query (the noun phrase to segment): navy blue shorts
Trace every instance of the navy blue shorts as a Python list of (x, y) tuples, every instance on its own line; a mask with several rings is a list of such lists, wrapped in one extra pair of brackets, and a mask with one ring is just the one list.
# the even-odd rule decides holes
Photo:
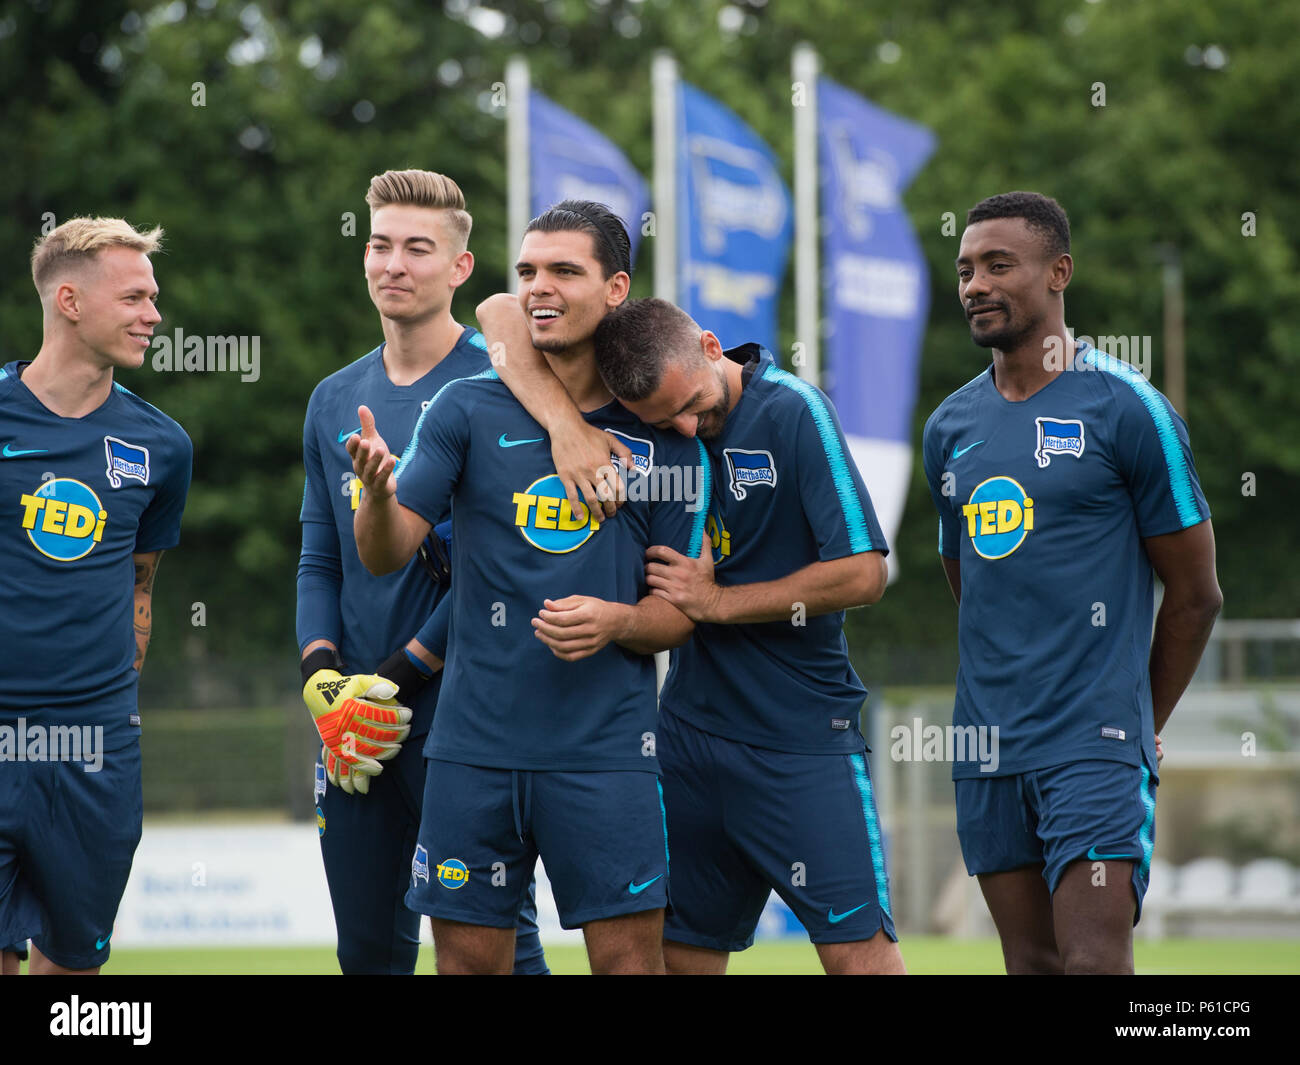
[[(420, 913), (406, 907), (405, 898), (417, 839), (425, 786), (424, 737), (412, 737), (370, 782), (368, 794), (349, 794), (327, 782), (323, 763), (316, 762), (314, 792), (322, 852), (338, 936), (337, 956), (343, 974), (413, 974), (418, 958)], [(517, 914), (516, 975), (535, 975), (548, 973), (537, 925), (532, 885)]]
[(142, 831), (141, 761), (138, 738), (119, 750), (104, 752), (100, 769), (86, 773), (87, 762), (5, 762), (0, 773), (0, 942), (15, 943), (30, 938), (39, 951), (57, 965), (76, 970), (96, 968), (107, 962), (114, 922)]
[(551, 882), (562, 926), (568, 930), (596, 920), (665, 907), (667, 899), (667, 855), (662, 801), (656, 773), (639, 771), (557, 772), (483, 768), (429, 758), (419, 842), (411, 867), (407, 906), (436, 918), (489, 927), (510, 927), (539, 855)]
[(758, 920), (772, 889), (789, 905), (816, 944), (870, 940), (881, 928), (896, 941), (880, 828), (865, 754), (794, 754), (758, 748), (707, 733), (662, 710), (656, 746), (662, 772), (671, 859), (671, 907), (665, 921), (665, 939), (724, 952), (741, 951), (752, 944)]
[(1041, 863), (1049, 892), (1054, 893), (1067, 866), (1074, 861), (1124, 860), (1133, 862), (1132, 880), (1136, 899), (1135, 924), (1139, 917), (1147, 886), (1154, 839), (1156, 778), (1146, 766), (1131, 766), (1120, 762), (1094, 760), (1069, 763), (1022, 774), (955, 781), (958, 834), (967, 870), (972, 875), (1001, 872)]

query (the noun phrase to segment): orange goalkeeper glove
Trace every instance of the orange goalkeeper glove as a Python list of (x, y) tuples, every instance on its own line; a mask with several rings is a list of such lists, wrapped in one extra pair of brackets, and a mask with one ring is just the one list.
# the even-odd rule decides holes
[(303, 696), (323, 743), (323, 758), (328, 779), (349, 793), (368, 792), (369, 778), (382, 771), (381, 762), (395, 757), (410, 731), (411, 710), (396, 702), (397, 686), (379, 675), (342, 675), (333, 667), (314, 670), (304, 687)]

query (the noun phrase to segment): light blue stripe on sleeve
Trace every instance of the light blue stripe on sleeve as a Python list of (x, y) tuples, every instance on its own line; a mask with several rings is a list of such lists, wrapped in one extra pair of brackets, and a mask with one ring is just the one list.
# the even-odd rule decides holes
[(692, 523), (691, 538), (688, 554), (689, 558), (700, 558), (702, 551), (702, 538), (711, 502), (712, 480), (712, 468), (708, 454), (704, 446), (697, 437), (695, 441), (700, 462), (701, 473), (698, 481), (699, 495), (696, 501), (699, 508)]
[[(477, 374), (464, 378), (458, 378), (448, 382), (442, 386), (421, 413), (410, 438), (394, 471), (394, 476), (400, 476), (404, 469), (413, 457), (418, 447), (418, 438), (425, 419), (436, 403), (439, 397), (452, 385), (462, 381), (493, 380), (499, 379), (495, 369), (487, 369)], [(471, 343), (477, 338), (471, 338)]]
[(1080, 358), (1085, 364), (1113, 375), (1132, 387), (1153, 420), (1167, 467), (1171, 491), (1181, 526), (1186, 529), (1203, 521), (1197, 506), (1190, 476), (1178, 434), (1168, 408), (1158, 391), (1135, 368), (1093, 348), (1089, 348)]
[(870, 853), (876, 885), (877, 901), (880, 909), (892, 920), (884, 856), (870, 779), (864, 754), (855, 754), (849, 756), (860, 797), (868, 834)]
[(823, 398), (814, 386), (770, 364), (763, 374), (763, 378), (791, 389), (803, 399), (813, 418), (828, 462), (849, 536), (851, 550), (856, 553), (874, 550), (867, 528), (864, 512), (842, 447), (831, 416)]

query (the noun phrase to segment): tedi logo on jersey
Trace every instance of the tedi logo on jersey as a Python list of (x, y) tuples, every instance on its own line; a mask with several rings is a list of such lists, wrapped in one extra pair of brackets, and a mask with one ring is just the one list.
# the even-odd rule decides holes
[(134, 445), (110, 436), (104, 436), (107, 460), (106, 476), (113, 488), (120, 488), (124, 478), (134, 479), (145, 485), (149, 483), (149, 453), (146, 447)]
[(22, 509), (21, 525), (34, 546), (45, 556), (60, 561), (74, 561), (87, 555), (102, 538), (108, 514), (95, 492), (82, 482), (69, 478), (52, 478), (30, 494), (22, 494), (19, 501)]
[(1083, 422), (1079, 419), (1060, 419), (1039, 417), (1035, 419), (1037, 428), (1037, 443), (1034, 455), (1040, 468), (1046, 468), (1051, 460), (1051, 455), (1066, 455), (1077, 458), (1083, 454), (1085, 444)]
[(579, 503), (576, 513), (572, 508), (561, 479), (553, 474), (538, 479), (523, 492), (515, 492), (511, 498), (515, 509), (514, 524), (530, 544), (549, 553), (568, 553), (583, 545), (599, 527), (599, 521), (591, 515), (585, 504)]
[(748, 489), (760, 485), (766, 485), (774, 489), (777, 481), (777, 473), (771, 452), (766, 450), (750, 450), (734, 448), (726, 448), (724, 454), (728, 469), (731, 491), (737, 500), (743, 500), (747, 497)]
[(975, 488), (968, 503), (962, 506), (962, 513), (967, 522), (967, 531), (975, 551), (982, 557), (993, 560), (1004, 558), (1018, 549), (1034, 526), (1033, 501), (1018, 482), (1008, 476), (997, 476), (984, 481)]

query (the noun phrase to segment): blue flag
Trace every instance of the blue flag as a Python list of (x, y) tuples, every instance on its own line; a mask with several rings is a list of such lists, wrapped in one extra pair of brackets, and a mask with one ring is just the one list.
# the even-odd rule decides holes
[(770, 149), (742, 120), (712, 98), (684, 82), (680, 86), (678, 177), (678, 302), (703, 328), (716, 333), (725, 348), (753, 341), (778, 352), (776, 310), (790, 242), (792, 224), (790, 198)]
[(926, 262), (901, 201), (901, 194), (935, 148), (935, 137), (928, 129), (886, 112), (823, 76), (818, 83), (818, 129), (826, 335), (823, 387), (837, 408), (850, 447), (867, 484), (885, 535), (892, 542), (897, 532), (910, 477), (912, 417), (918, 387), (921, 344), (928, 312), (929, 282)]
[(530, 95), (529, 116), (529, 169), (531, 185), (530, 201), (534, 217), (560, 200), (574, 198), (603, 203), (622, 219), (630, 236), (632, 260), (636, 255), (644, 216), (650, 209), (649, 188), (641, 176), (614, 144), (592, 127), (534, 90)]

